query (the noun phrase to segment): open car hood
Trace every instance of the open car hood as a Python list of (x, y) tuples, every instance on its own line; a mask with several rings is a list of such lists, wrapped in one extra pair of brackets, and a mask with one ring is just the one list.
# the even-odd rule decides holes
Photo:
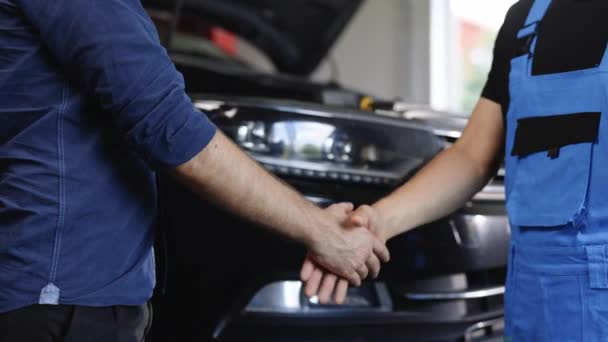
[[(301, 75), (307, 75), (316, 69), (361, 4), (363, 0), (203, 0), (182, 0), (181, 13), (199, 16), (209, 22), (225, 29), (248, 41), (262, 51), (273, 63), (279, 72)], [(177, 0), (143, 0), (145, 7), (169, 10), (175, 9)]]

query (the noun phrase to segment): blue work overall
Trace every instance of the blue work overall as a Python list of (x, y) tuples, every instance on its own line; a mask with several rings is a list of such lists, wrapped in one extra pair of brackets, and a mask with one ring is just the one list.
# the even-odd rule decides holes
[(513, 59), (509, 83), (511, 102), (506, 120), (506, 142), (505, 147), (507, 207), (512, 228), (512, 237), (505, 303), (507, 341), (549, 341), (556, 342), (577, 341), (608, 341), (608, 112), (608, 53), (604, 54), (601, 64), (593, 68), (556, 74), (532, 75), (535, 48), (539, 39), (538, 28), (550, 4), (551, 0), (536, 0), (518, 37), (524, 43), (522, 55)]

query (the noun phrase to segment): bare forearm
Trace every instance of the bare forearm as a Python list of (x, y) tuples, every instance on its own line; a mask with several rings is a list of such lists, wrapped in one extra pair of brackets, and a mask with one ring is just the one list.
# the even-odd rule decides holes
[(440, 218), (453, 212), (462, 206), (489, 181), (489, 174), (477, 167), (466, 155), (454, 147), (443, 152), (433, 160), (411, 180), (392, 194), (373, 205), (385, 219), (386, 226), (385, 235), (387, 239), (416, 227)]
[(461, 138), (449, 149), (442, 152), (419, 172), (416, 176), (395, 192), (374, 205), (385, 224), (384, 233), (386, 238), (390, 238), (401, 233), (449, 214), (461, 207), (487, 183), (498, 167), (502, 151), (504, 139), (504, 128), (501, 105), (481, 97)]
[(318, 226), (313, 220), (318, 218), (320, 209), (305, 199), (296, 192), (279, 181), (263, 169), (240, 150), (219, 131), (208, 146), (190, 161), (176, 168), (173, 173), (195, 191), (212, 202), (251, 221), (262, 225), (293, 239), (308, 245), (313, 237)]

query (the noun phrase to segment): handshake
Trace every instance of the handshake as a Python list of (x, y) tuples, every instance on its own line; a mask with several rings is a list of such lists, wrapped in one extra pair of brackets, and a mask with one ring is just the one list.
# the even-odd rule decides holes
[(339, 203), (324, 209), (330, 222), (320, 225), (324, 229), (317, 241), (310, 244), (311, 248), (303, 264), (300, 274), (301, 279), (304, 283), (306, 297), (311, 297), (317, 294), (320, 304), (328, 304), (331, 300), (332, 294), (335, 303), (342, 304), (345, 300), (349, 284), (359, 287), (364, 279), (377, 277), (380, 270), (381, 262), (388, 262), (390, 258), (388, 250), (385, 245), (387, 238), (382, 230), (383, 225), (376, 210), (369, 206), (364, 205), (354, 210), (353, 205), (349, 203)]

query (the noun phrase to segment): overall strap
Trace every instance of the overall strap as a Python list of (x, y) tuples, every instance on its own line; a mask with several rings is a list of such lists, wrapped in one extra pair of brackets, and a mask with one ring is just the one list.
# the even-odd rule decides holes
[(551, 0), (535, 0), (532, 5), (529, 12), (523, 27), (518, 32), (517, 37), (519, 46), (518, 49), (518, 56), (523, 55), (527, 55), (526, 64), (518, 63), (518, 66), (513, 65), (512, 72), (519, 74), (522, 77), (526, 77), (526, 75), (531, 75), (533, 57), (538, 37), (538, 28), (546, 13), (551, 4)]
[(537, 29), (539, 24), (544, 17), (551, 3), (551, 0), (535, 0), (528, 15), (523, 28), (518, 32), (518, 38), (520, 39), (537, 33)]
[(600, 69), (603, 70), (608, 70), (608, 45), (605, 51), (600, 65)]

